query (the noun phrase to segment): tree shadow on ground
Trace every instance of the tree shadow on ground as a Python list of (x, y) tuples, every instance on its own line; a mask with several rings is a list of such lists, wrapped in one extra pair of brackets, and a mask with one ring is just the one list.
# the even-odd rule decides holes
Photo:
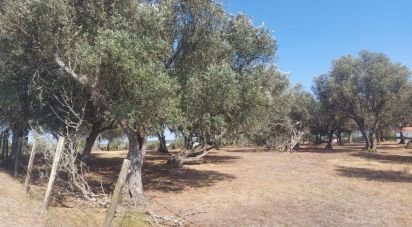
[(383, 170), (375, 170), (364, 168), (346, 167), (340, 166), (336, 169), (338, 176), (339, 176), (364, 179), (369, 181), (390, 182), (412, 182), (412, 175), (410, 174), (405, 173), (401, 171)]
[(332, 148), (325, 148), (325, 146), (320, 147), (314, 146), (306, 146), (293, 149), (297, 152), (302, 153), (348, 153), (358, 151), (360, 151), (362, 148), (358, 146), (341, 145), (339, 146), (335, 146), (331, 149)]
[(226, 152), (241, 153), (248, 153), (265, 152), (273, 152), (273, 150), (269, 147), (265, 147), (261, 146), (263, 147), (244, 147), (236, 148), (238, 147), (230, 148), (222, 148), (220, 149)]
[(391, 150), (404, 149), (405, 147), (405, 145), (399, 144), (381, 144), (377, 145), (377, 147), (378, 153), (381, 150)]
[(89, 184), (92, 188), (98, 189), (103, 187), (104, 191), (113, 191), (115, 185), (114, 185), (117, 179), (121, 169), (122, 163), (124, 159), (123, 157), (117, 157), (105, 158), (95, 157), (90, 160), (89, 166), (89, 174), (87, 174), (87, 180)]
[[(200, 160), (197, 163), (187, 164), (184, 165), (197, 165), (201, 164), (210, 163), (217, 164), (232, 163), (241, 158), (240, 156), (222, 155), (218, 155), (218, 152), (211, 152), (205, 156)], [(166, 163), (169, 158), (174, 154), (178, 154), (176, 153), (167, 153), (163, 154), (159, 153), (153, 153), (145, 157), (145, 161), (160, 161), (164, 163)]]
[(163, 165), (148, 163), (145, 168), (143, 172), (143, 182), (145, 190), (150, 190), (166, 192), (181, 192), (187, 189), (192, 188), (209, 187), (221, 181), (231, 181), (237, 178), (233, 175), (222, 173), (217, 171), (203, 170), (198, 170), (186, 167), (176, 169)]
[[(150, 155), (146, 157), (142, 173), (144, 189), (166, 192), (181, 192), (188, 188), (209, 187), (221, 181), (230, 181), (236, 178), (233, 175), (222, 173), (216, 171), (198, 170), (186, 167), (176, 169), (165, 165), (165, 161), (168, 156), (164, 155), (160, 157)], [(120, 171), (123, 159), (122, 157), (114, 157), (110, 158), (96, 158), (91, 161), (90, 166), (90, 173), (88, 179), (89, 185), (99, 190), (102, 186), (107, 193), (113, 191), (116, 180)], [(233, 161), (239, 157), (233, 156), (225, 156), (209, 155), (204, 158), (207, 163), (225, 163)]]
[(387, 154), (371, 153), (363, 152), (364, 153), (360, 153), (350, 154), (353, 156), (362, 158), (370, 160), (373, 160), (385, 163), (404, 164), (412, 164), (412, 156), (405, 156), (401, 155)]
[(188, 163), (184, 165), (193, 165), (210, 164), (227, 164), (237, 162), (235, 161), (242, 158), (238, 156), (222, 155), (212, 155), (208, 154), (208, 155), (202, 158), (199, 162), (195, 163)]

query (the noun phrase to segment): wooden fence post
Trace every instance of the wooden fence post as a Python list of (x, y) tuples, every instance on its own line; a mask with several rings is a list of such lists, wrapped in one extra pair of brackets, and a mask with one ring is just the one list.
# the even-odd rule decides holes
[(65, 138), (60, 136), (58, 140), (58, 145), (57, 143), (56, 151), (54, 157), (52, 168), (49, 179), (48, 185), (43, 203), (41, 210), (41, 214), (44, 215), (48, 212), (47, 211), (52, 192), (52, 190), (55, 180), (57, 174), (58, 166), (60, 159), (64, 146), (64, 142)]
[(33, 144), (31, 151), (31, 152), (27, 169), (27, 172), (25, 182), (24, 189), (25, 193), (28, 193), (29, 191), (29, 186), (31, 178), (31, 177), (33, 166), (35, 155), (36, 141), (34, 141)]
[(127, 159), (124, 159), (120, 173), (113, 193), (110, 206), (107, 212), (106, 219), (105, 217), (104, 227), (110, 227), (113, 219), (114, 217), (115, 211), (118, 204), (121, 192), (121, 190), (125, 182), (131, 165), (131, 161)]
[(20, 157), (21, 154), (23, 149), (24, 149), (23, 138), (24, 137), (19, 137), (17, 140), (17, 147), (15, 156), (14, 165), (14, 177), (17, 178), (18, 174), (19, 161)]

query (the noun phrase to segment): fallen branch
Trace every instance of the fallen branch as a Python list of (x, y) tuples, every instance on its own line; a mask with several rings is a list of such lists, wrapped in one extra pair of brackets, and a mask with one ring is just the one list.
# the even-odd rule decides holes
[(192, 150), (194, 151), (188, 152), (184, 152), (180, 155), (172, 155), (167, 162), (166, 165), (179, 168), (183, 166), (183, 164), (188, 163), (197, 163), (213, 149), (217, 146), (212, 146), (210, 147), (209, 147), (200, 151)]

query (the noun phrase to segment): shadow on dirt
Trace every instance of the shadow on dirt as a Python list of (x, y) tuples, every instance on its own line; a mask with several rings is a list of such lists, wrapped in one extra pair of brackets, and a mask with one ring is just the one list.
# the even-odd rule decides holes
[[(153, 155), (147, 156), (143, 169), (143, 184), (145, 190), (152, 190), (166, 192), (181, 192), (188, 188), (209, 187), (221, 181), (230, 181), (236, 179), (233, 175), (222, 173), (215, 171), (198, 170), (186, 167), (178, 169), (169, 167), (164, 164), (169, 156), (163, 154), (159, 155)], [(105, 158), (101, 158), (97, 157), (91, 161), (90, 166), (91, 173), (88, 177), (89, 185), (97, 189), (103, 187), (106, 192), (112, 192), (120, 170), (123, 158), (119, 157)], [(233, 162), (240, 157), (232, 156), (227, 156), (209, 155), (203, 158), (205, 163), (211, 163), (215, 164), (220, 163), (228, 163)]]
[(355, 178), (361, 178), (369, 181), (390, 182), (412, 182), (412, 175), (410, 174), (405, 173), (401, 171), (381, 170), (375, 170), (364, 168), (344, 167), (340, 166), (336, 169), (338, 177), (339, 176)]
[(335, 146), (331, 149), (332, 148), (325, 148), (325, 146), (303, 146), (293, 149), (297, 152), (304, 153), (348, 153), (358, 151), (360, 151), (362, 148), (360, 146), (342, 145), (338, 145), (340, 146)]
[(404, 164), (412, 164), (412, 156), (408, 156), (389, 154), (372, 153), (362, 152), (364, 153), (359, 153), (351, 154), (352, 156), (359, 157), (365, 159), (377, 161), (384, 163)]
[(181, 192), (187, 189), (192, 188), (207, 187), (212, 186), (217, 183), (221, 181), (231, 181), (237, 178), (232, 175), (223, 173), (215, 171), (197, 170), (185, 167), (178, 169), (170, 168), (164, 165), (148, 164), (145, 168), (143, 178), (143, 183), (146, 190), (152, 190), (166, 192)]

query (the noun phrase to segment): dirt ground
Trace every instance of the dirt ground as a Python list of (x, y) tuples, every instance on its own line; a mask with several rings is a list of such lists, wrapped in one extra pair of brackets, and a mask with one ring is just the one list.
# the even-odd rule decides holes
[(44, 226), (45, 223), (42, 218), (39, 217), (39, 213), (40, 203), (31, 198), (23, 193), (23, 187), (21, 183), (15, 180), (7, 174), (0, 172), (0, 226), (4, 227), (27, 226)]
[[(305, 146), (293, 153), (283, 153), (263, 152), (256, 149), (229, 147), (211, 152), (202, 164), (188, 165), (181, 169), (170, 169), (163, 164), (168, 156), (153, 152), (148, 154), (145, 164), (144, 175), (145, 194), (151, 201), (149, 206), (153, 213), (163, 216), (183, 217), (187, 226), (412, 226), (412, 150), (404, 149), (399, 145), (387, 143), (380, 146), (378, 153), (370, 154), (361, 151), (361, 144), (356, 145), (336, 146), (334, 150)], [(12, 181), (8, 176), (0, 174), (0, 220), (16, 219), (21, 220), (16, 226), (23, 226), (31, 222), (29, 226), (44, 225), (53, 226), (52, 222), (44, 223), (31, 213), (35, 206), (19, 207), (19, 198), (15, 198), (4, 195), (14, 194), (14, 188), (20, 187), (17, 182), (7, 187), (2, 183)], [(93, 185), (102, 185), (109, 191), (119, 172), (122, 159), (127, 152), (102, 152), (94, 153), (89, 179)], [(69, 217), (69, 212), (78, 213), (78, 207), (53, 207), (48, 220), (56, 220), (55, 214), (61, 222), (62, 213)], [(86, 219), (93, 215), (96, 225), (104, 216), (104, 208), (82, 210), (82, 218)], [(118, 216), (116, 225), (125, 226), (134, 226), (128, 222)], [(82, 226), (74, 223), (65, 222), (64, 226)], [(21, 215), (20, 209), (26, 210), (28, 214)], [(82, 225), (94, 226), (90, 222)], [(16, 208), (9, 205), (15, 202)], [(127, 215), (134, 216), (131, 210)]]

